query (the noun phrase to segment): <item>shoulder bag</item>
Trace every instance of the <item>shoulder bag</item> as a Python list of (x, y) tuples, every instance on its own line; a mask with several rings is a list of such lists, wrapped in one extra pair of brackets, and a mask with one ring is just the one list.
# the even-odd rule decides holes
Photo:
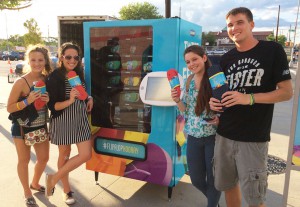
[[(42, 127), (36, 129), (32, 131), (25, 133), (24, 132), (24, 128), (21, 126), (20, 125), (21, 135), (24, 137), (25, 145), (30, 146), (32, 146), (37, 143), (41, 143), (45, 141), (49, 138), (49, 136), (47, 128), (47, 107), (45, 107), (44, 114), (43, 118), (44, 118)], [(27, 130), (30, 127), (26, 127)], [(39, 113), (40, 115), (43, 113)], [(41, 111), (40, 109), (39, 111)]]

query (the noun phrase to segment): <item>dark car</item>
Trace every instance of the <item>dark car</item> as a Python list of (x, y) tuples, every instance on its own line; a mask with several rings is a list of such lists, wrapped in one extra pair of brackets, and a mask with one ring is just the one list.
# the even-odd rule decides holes
[[(2, 60), (8, 60), (8, 58), (13, 61), (14, 60), (18, 60), (22, 59), (20, 57), (20, 53), (15, 51), (12, 51), (7, 54), (3, 54), (2, 56)], [(21, 57), (24, 58), (24, 55)]]
[(24, 60), (25, 56), (25, 52), (19, 52), (19, 60)]
[(17, 62), (15, 70), (15, 74), (20, 75), (22, 75), (24, 71), (23, 70), (26, 63), (27, 62), (23, 61), (18, 63)]

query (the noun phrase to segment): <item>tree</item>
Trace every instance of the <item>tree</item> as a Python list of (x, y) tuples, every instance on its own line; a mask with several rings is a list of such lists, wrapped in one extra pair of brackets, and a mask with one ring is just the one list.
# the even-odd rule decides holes
[[(285, 46), (285, 43), (287, 39), (285, 35), (278, 35), (277, 38), (277, 42), (283, 46)], [(275, 41), (275, 38), (274, 33), (272, 33), (265, 38), (269, 41)]]
[(28, 30), (28, 34), (27, 32), (24, 36), (24, 44), (26, 47), (31, 44), (36, 44), (40, 43), (43, 44), (43, 42), (40, 30), (38, 26), (36, 21), (32, 18), (29, 20), (25, 20), (27, 21), (23, 24)]
[(30, 5), (31, 7), (32, 1), (30, 0), (1, 0), (0, 3), (0, 10), (6, 10), (4, 9), (11, 10), (17, 10), (29, 7)]
[(11, 35), (8, 40), (8, 41), (12, 43), (12, 45), (16, 46), (20, 46), (24, 45), (24, 37), (17, 34), (15, 35)]
[(157, 12), (158, 8), (151, 4), (147, 2), (143, 2), (145, 3), (132, 3), (127, 5), (129, 6), (124, 6), (120, 9), (119, 13), (122, 20), (131, 20), (150, 19), (157, 19), (162, 18), (164, 17)]
[[(203, 32), (202, 35), (202, 45), (204, 46), (211, 46), (215, 45), (216, 38), (215, 36), (212, 32), (208, 32), (208, 33)], [(207, 44), (208, 42), (208, 45)]]
[(58, 44), (58, 38), (56, 37), (46, 37), (42, 38), (44, 39), (44, 44), (48, 46), (57, 46)]

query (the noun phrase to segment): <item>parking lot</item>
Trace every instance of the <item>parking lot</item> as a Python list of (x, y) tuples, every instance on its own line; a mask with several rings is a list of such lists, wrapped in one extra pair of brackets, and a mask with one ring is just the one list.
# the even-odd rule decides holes
[(10, 61), (10, 63), (9, 65), (9, 61), (6, 61), (0, 60), (0, 76), (7, 75), (7, 72), (9, 72), (10, 64), (11, 64), (11, 66), (14, 70), (16, 65), (16, 64), (20, 62), (22, 62), (22, 60), (14, 61)]

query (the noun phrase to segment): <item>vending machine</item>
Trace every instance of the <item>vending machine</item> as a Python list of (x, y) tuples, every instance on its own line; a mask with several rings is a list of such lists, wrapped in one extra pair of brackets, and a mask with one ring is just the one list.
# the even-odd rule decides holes
[[(94, 106), (90, 117), (93, 137), (93, 156), (86, 164), (86, 168), (96, 172), (96, 181), (99, 172), (140, 180), (168, 187), (168, 197), (171, 197), (172, 189), (187, 171), (186, 154), (186, 140), (183, 130), (185, 119), (178, 111), (176, 106), (171, 98), (171, 90), (165, 73), (170, 69), (175, 69), (185, 80), (189, 74), (183, 56), (185, 48), (194, 44), (200, 45), (202, 29), (199, 25), (177, 18), (166, 19), (88, 22), (84, 22), (84, 34), (85, 76), (87, 89), (94, 99)], [(146, 85), (141, 85), (144, 78), (150, 74), (161, 74), (151, 76)], [(148, 101), (144, 103), (140, 95), (140, 90), (144, 91)]]

